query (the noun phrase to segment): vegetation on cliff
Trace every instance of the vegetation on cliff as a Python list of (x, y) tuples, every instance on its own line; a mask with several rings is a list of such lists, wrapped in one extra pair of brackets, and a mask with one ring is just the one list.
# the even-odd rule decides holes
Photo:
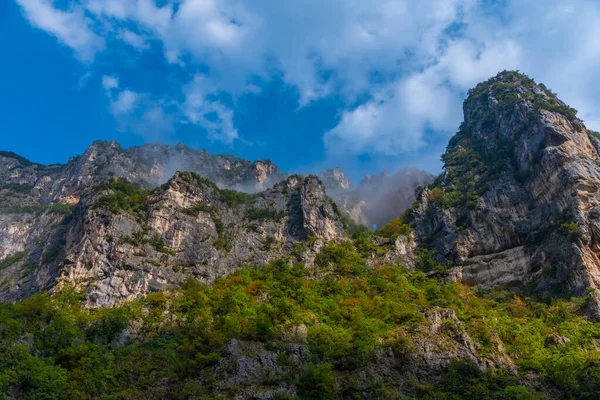
[[(305, 337), (298, 338), (309, 356), (303, 364), (279, 359), (282, 364), (292, 365), (280, 376), (274, 370), (273, 383), (283, 380), (295, 389), (299, 398), (353, 398), (351, 394), (366, 393), (370, 398), (475, 399), (523, 399), (546, 398), (544, 392), (586, 399), (597, 398), (600, 379), (600, 325), (581, 316), (586, 304), (585, 297), (543, 303), (504, 291), (482, 292), (456, 284), (444, 284), (423, 274), (395, 266), (370, 269), (351, 243), (343, 246), (329, 245), (318, 255), (314, 270), (281, 259), (262, 269), (250, 269), (218, 281), (211, 288), (190, 278), (181, 289), (152, 295), (117, 308), (89, 310), (81, 306), (79, 294), (68, 287), (55, 296), (39, 294), (21, 303), (0, 305), (0, 393), (33, 399), (118, 398), (150, 398), (160, 392), (160, 385), (169, 387), (169, 398), (225, 398), (234, 396), (241, 388), (219, 386), (220, 377), (211, 374), (232, 339), (262, 343), (275, 352), (287, 340), (286, 335), (293, 327), (305, 327)], [(477, 343), (478, 353), (482, 359), (500, 355), (499, 342), (515, 363), (516, 371), (510, 372), (510, 368), (488, 368), (486, 373), (471, 360), (454, 360), (438, 374), (427, 379), (411, 371), (413, 342), (425, 324), (427, 311), (437, 308), (454, 310), (471, 338)], [(379, 349), (391, 349), (397, 362), (396, 371), (407, 378), (403, 383), (391, 381), (384, 376), (367, 384), (356, 380), (356, 373), (375, 363)], [(450, 335), (455, 327), (451, 321), (444, 321)], [(282, 392), (279, 398), (290, 397)]]
[[(562, 102), (542, 84), (537, 84), (529, 76), (513, 71), (503, 71), (498, 75), (479, 84), (468, 92), (468, 96), (465, 102), (465, 120), (460, 126), (458, 131), (450, 140), (446, 151), (442, 158), (446, 172), (431, 185), (431, 199), (434, 205), (444, 208), (461, 207), (474, 208), (479, 197), (495, 182), (502, 176), (511, 172), (517, 181), (527, 180), (527, 172), (520, 170), (514, 152), (514, 145), (519, 135), (523, 134), (531, 128), (538, 112), (544, 110), (559, 113), (572, 122), (576, 119), (577, 111)], [(503, 121), (510, 121), (516, 112), (526, 112), (521, 123), (513, 131), (513, 137), (508, 137), (498, 132)], [(515, 110), (521, 104), (522, 110)]]

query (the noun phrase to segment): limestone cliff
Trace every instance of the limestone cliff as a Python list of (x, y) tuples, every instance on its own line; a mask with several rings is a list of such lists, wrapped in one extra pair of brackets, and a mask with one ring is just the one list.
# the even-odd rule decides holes
[(343, 227), (319, 180), (313, 176), (305, 178), (293, 176), (268, 190), (254, 195), (222, 189), (195, 174), (184, 172), (177, 174), (167, 183), (151, 192), (138, 189), (124, 181), (115, 181), (86, 190), (72, 214), (65, 216), (49, 209), (37, 214), (7, 215), (0, 219), (0, 234), (3, 253), (9, 256), (21, 252), (20, 258), (1, 271), (0, 275), (7, 283), (0, 296), (4, 300), (23, 298), (35, 292), (69, 283), (86, 289), (86, 301), (89, 306), (109, 305), (133, 299), (145, 294), (179, 284), (191, 277), (208, 282), (248, 266), (259, 266), (290, 253), (309, 266), (313, 261), (315, 249), (328, 241), (345, 238)]
[(575, 294), (581, 295), (590, 288), (595, 312), (598, 316), (598, 289), (600, 285), (600, 261), (598, 257), (600, 234), (600, 175), (598, 145), (595, 133), (588, 130), (576, 116), (576, 111), (566, 105), (544, 86), (523, 75), (513, 72), (503, 72), (471, 90), (464, 104), (464, 120), (457, 134), (451, 139), (443, 159), (445, 166), (443, 174), (429, 187), (419, 194), (418, 202), (407, 215), (419, 238), (420, 243), (450, 269), (450, 276), (464, 283), (489, 288), (497, 286), (532, 290), (542, 296)]

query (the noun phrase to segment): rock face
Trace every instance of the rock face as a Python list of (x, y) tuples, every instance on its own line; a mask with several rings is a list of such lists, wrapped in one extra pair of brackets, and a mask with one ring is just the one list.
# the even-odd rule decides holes
[[(314, 246), (322, 246), (324, 242), (345, 238), (343, 226), (325, 194), (323, 184), (314, 175), (304, 178), (293, 176), (268, 190), (254, 195), (219, 189), (215, 184), (192, 173), (178, 173), (168, 182), (145, 197), (145, 192), (127, 185), (122, 191), (109, 185), (84, 192), (72, 215), (65, 216), (57, 214), (50, 209), (37, 216), (28, 214), (24, 217), (9, 215), (0, 217), (0, 232), (2, 239), (2, 251), (7, 255), (24, 252), (21, 258), (0, 273), (0, 277), (11, 281), (10, 287), (0, 293), (2, 300), (19, 299), (37, 291), (70, 283), (86, 289), (86, 301), (89, 306), (109, 306), (181, 283), (190, 277), (209, 282), (245, 267), (262, 265), (295, 251), (294, 255), (310, 266)], [(295, 244), (309, 239), (310, 243), (299, 254)], [(29, 272), (23, 269), (28, 262), (34, 266)]]
[(421, 244), (431, 250), (438, 260), (451, 267), (450, 276), (469, 285), (478, 285), (488, 288), (499, 286), (524, 289), (525, 285), (541, 296), (574, 294), (581, 295), (590, 288), (597, 316), (600, 282), (600, 191), (600, 172), (597, 134), (586, 129), (574, 110), (563, 103), (545, 87), (518, 73), (504, 72), (471, 90), (464, 104), (464, 121), (459, 131), (451, 140), (444, 157), (445, 171), (430, 187), (419, 193), (418, 203), (408, 214)]
[(424, 171), (412, 168), (404, 168), (391, 175), (384, 171), (379, 175), (365, 177), (358, 186), (354, 187), (347, 176), (340, 168), (336, 167), (324, 171), (319, 174), (325, 185), (328, 193), (340, 208), (345, 212), (356, 222), (370, 227), (374, 224), (381, 227), (392, 219), (401, 215), (415, 200), (415, 192), (418, 187), (430, 184), (434, 177), (430, 174)]
[[(185, 195), (176, 195), (173, 190), (158, 189), (147, 201), (155, 201), (155, 206), (143, 205), (144, 214), (118, 213), (112, 215), (93, 205), (103, 194), (94, 191), (99, 184), (118, 177), (144, 188), (154, 187), (169, 180), (178, 169), (193, 171), (198, 179), (207, 178), (216, 183), (209, 192), (218, 198), (221, 188), (238, 189), (250, 192), (265, 190), (286, 177), (272, 162), (259, 160), (254, 162), (226, 155), (217, 155), (179, 145), (150, 144), (125, 150), (114, 142), (94, 142), (83, 155), (71, 158), (67, 164), (47, 166), (31, 162), (11, 152), (0, 152), (0, 300), (20, 299), (67, 282), (87, 287), (94, 280), (88, 294), (88, 305), (108, 305), (165, 287), (191, 276), (185, 268), (198, 263), (195, 274), (204, 273), (209, 280), (245, 265), (261, 265), (286, 251), (272, 249), (255, 253), (253, 245), (261, 248), (263, 240), (283, 240), (285, 227), (266, 223), (256, 225), (257, 232), (247, 235), (240, 230), (232, 230), (227, 226), (244, 220), (246, 210), (241, 208), (240, 214), (225, 212), (218, 200), (214, 214), (221, 227), (207, 213), (192, 216), (178, 213), (200, 199), (190, 185), (183, 188), (178, 177), (168, 183)], [(335, 224), (317, 220), (327, 212), (333, 213), (327, 199), (321, 214), (305, 206), (306, 218), (312, 218), (310, 223), (298, 222), (299, 233), (308, 232), (305, 236), (324, 234), (323, 239), (335, 238)], [(151, 239), (156, 240), (153, 251), (125, 244), (130, 242), (145, 248)], [(163, 251), (159, 241), (165, 241), (179, 256)], [(285, 210), (273, 209), (269, 215), (283, 215)], [(300, 206), (316, 200), (301, 199)], [(278, 207), (285, 207), (287, 200), (282, 198)], [(180, 272), (169, 272), (160, 266), (170, 268)], [(218, 250), (212, 245), (223, 246), (228, 248)], [(262, 202), (257, 197), (256, 208)]]
[(338, 167), (334, 167), (326, 170), (320, 173), (319, 176), (328, 190), (332, 193), (342, 190), (340, 191), (348, 190), (354, 188), (349, 178), (346, 174), (342, 169)]
[(408, 236), (400, 235), (394, 238), (385, 238), (377, 236), (370, 237), (370, 241), (379, 250), (365, 255), (366, 259), (368, 265), (375, 268), (384, 265), (401, 265), (412, 270), (416, 269), (416, 258), (415, 254), (417, 250), (417, 245), (414, 233)]

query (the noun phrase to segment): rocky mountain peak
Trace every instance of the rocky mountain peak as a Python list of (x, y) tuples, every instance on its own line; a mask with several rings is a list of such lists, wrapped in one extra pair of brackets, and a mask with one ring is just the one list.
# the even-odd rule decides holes
[(0, 152), (0, 181), (4, 184), (26, 185), (31, 188), (31, 195), (43, 203), (58, 202), (74, 204), (78, 202), (85, 188), (99, 183), (111, 177), (121, 177), (137, 185), (148, 188), (157, 186), (167, 181), (179, 170), (191, 171), (214, 182), (221, 187), (251, 192), (265, 190), (286, 177), (271, 161), (258, 160), (254, 162), (229, 155), (212, 154), (204, 150), (195, 150), (183, 145), (172, 146), (167, 144), (155, 143), (124, 149), (115, 141), (94, 141), (83, 154), (70, 159), (67, 164), (47, 166), (36, 164), (11, 152)]
[(519, 73), (505, 71), (472, 89), (464, 103), (464, 120), (443, 156), (444, 172), (432, 185), (421, 193), (418, 204), (408, 214), (424, 246), (450, 267), (450, 274), (465, 283), (488, 287), (501, 286), (521, 288), (526, 284), (539, 294), (547, 296), (570, 293), (581, 294), (588, 288), (592, 289), (596, 298), (600, 284), (600, 262), (597, 251), (600, 202), (600, 171), (598, 167), (598, 153), (594, 136), (576, 116), (576, 111), (561, 101), (546, 87)]
[(280, 169), (270, 160), (255, 160), (244, 173), (243, 180), (251, 184), (253, 190), (263, 190), (271, 186), (285, 178), (286, 175), (282, 173)]
[(333, 191), (337, 189), (349, 190), (353, 187), (352, 183), (346, 174), (341, 168), (336, 166), (336, 167), (325, 170), (318, 174), (320, 178), (321, 178), (328, 190)]
[(112, 150), (123, 151), (123, 149), (117, 141), (113, 140), (108, 141), (104, 140), (96, 140), (87, 148), (86, 152), (91, 151), (108, 151)]

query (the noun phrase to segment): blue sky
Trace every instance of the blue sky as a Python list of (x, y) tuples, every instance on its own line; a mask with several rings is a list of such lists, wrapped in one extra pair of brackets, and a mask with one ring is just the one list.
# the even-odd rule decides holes
[(600, 2), (593, 0), (433, 0), (429, 1), (395, 0), (307, 0), (300, 2), (269, 0), (8, 0), (0, 2), (0, 93), (0, 149), (11, 150), (42, 163), (66, 162), (69, 156), (80, 154), (94, 139), (116, 140), (126, 147), (154, 141), (177, 143), (252, 159), (270, 158), (285, 171), (306, 172), (340, 164), (355, 180), (368, 173), (414, 165), (437, 173), (441, 166), (439, 157), (462, 118), (461, 103), (468, 88), (504, 69), (518, 69), (546, 84), (577, 110), (590, 128), (600, 128), (600, 82), (596, 77), (600, 65)]

